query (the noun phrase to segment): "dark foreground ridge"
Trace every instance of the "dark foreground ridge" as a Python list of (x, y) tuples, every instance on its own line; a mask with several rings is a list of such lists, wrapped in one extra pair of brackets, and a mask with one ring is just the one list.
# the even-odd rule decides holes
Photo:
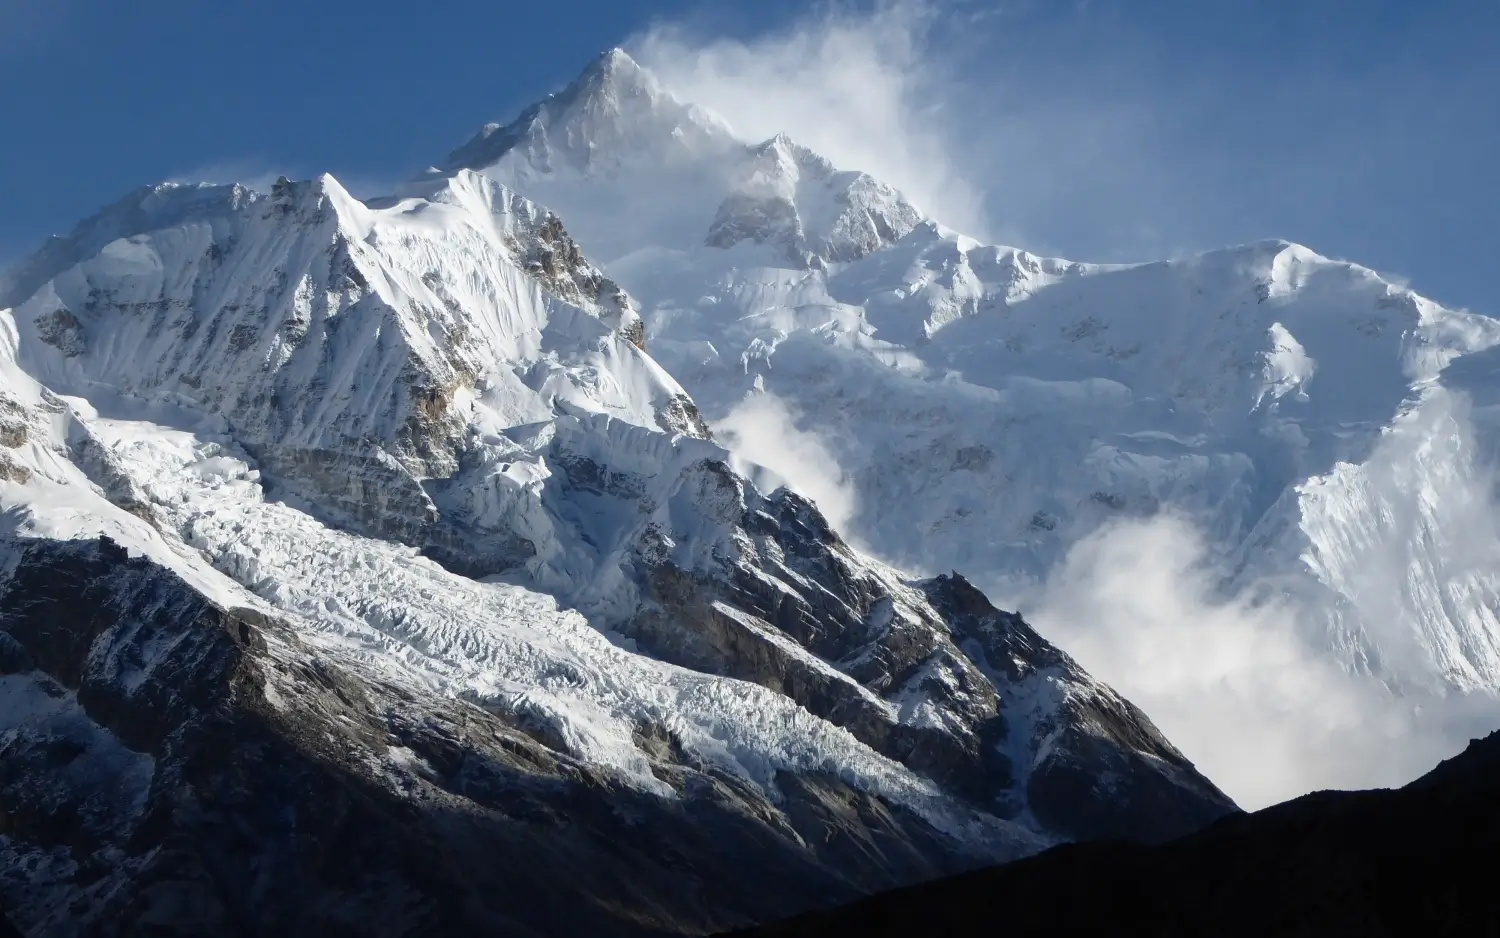
[(1267, 936), (1500, 935), (1500, 893), (1482, 877), (1500, 847), (1500, 732), (1493, 733), (1403, 789), (1353, 792), (1319, 792), (1251, 814), (1233, 815), (1198, 833), (1156, 847), (1112, 842), (1066, 845), (1015, 863), (886, 893), (843, 908), (739, 934), (759, 938), (962, 936), (1061, 934)]

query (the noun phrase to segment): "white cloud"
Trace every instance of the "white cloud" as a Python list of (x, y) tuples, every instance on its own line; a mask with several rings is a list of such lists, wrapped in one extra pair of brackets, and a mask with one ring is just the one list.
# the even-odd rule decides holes
[[(1483, 609), (1457, 609), (1469, 597), (1482, 594), (1500, 551), (1500, 516), (1491, 494), (1492, 477), (1463, 452), (1433, 452), (1447, 445), (1466, 450), (1473, 435), (1462, 410), (1440, 399), (1430, 413), (1385, 438), (1365, 464), (1368, 479), (1351, 489), (1372, 503), (1349, 507), (1349, 528), (1331, 532), (1346, 565), (1362, 573), (1339, 583), (1347, 593), (1337, 606), (1361, 623), (1368, 641), (1401, 686), (1400, 693), (1350, 667), (1347, 651), (1330, 647), (1328, 595), (1266, 575), (1226, 595), (1222, 586), (1230, 579), (1193, 523), (1173, 513), (1106, 526), (1077, 543), (1026, 608), (1038, 629), (1142, 708), (1170, 740), (1244, 807), (1257, 808), (1318, 789), (1388, 787), (1406, 783), (1500, 723), (1500, 704), (1490, 692), (1457, 693), (1435, 678), (1444, 667), (1418, 639), (1441, 646), (1440, 629), (1417, 623), (1434, 612), (1414, 596), (1431, 590), (1416, 571), (1429, 564), (1432, 584), (1449, 589), (1454, 607), (1441, 610), (1468, 620), (1460, 629), (1483, 629)], [(1434, 472), (1425, 486), (1417, 475)], [(1410, 515), (1427, 512), (1425, 524)]]
[[(1165, 103), (1142, 93), (1134, 68), (1150, 54), (1124, 37), (1106, 53), (1068, 37), (1090, 18), (1083, 9), (1062, 12), (1059, 26), (1025, 2), (993, 3), (977, 9), (925, 0), (877, 0), (872, 10), (839, 3), (823, 4), (782, 28), (748, 38), (717, 36), (678, 22), (658, 25), (627, 43), (633, 54), (680, 98), (712, 108), (747, 138), (758, 141), (782, 131), (846, 169), (863, 170), (897, 187), (936, 220), (985, 242), (1019, 245), (1044, 254), (1066, 254), (1081, 246), (1088, 260), (1147, 260), (1188, 252), (1194, 245), (1168, 226), (1197, 203), (1178, 194), (1177, 164), (1162, 146)], [(1032, 50), (1036, 44), (1076, 56), (1067, 70)], [(1177, 91), (1154, 89), (1175, 100)]]
[(1296, 610), (1274, 601), (1258, 605), (1245, 598), (1219, 598), (1199, 533), (1184, 519), (1164, 516), (1105, 528), (1079, 543), (1049, 580), (1038, 607), (1029, 614), (1038, 629), (1144, 709), (1169, 739), (1245, 808), (1259, 807), (1321, 787), (1363, 787), (1404, 781), (1405, 770), (1383, 757), (1405, 729), (1402, 715), (1377, 684), (1345, 674), (1329, 659), (1304, 643), (1296, 628)]
[[(1226, 594), (1227, 563), (1191, 519), (1170, 512), (1108, 525), (1076, 544), (1036, 591), (1000, 605), (1022, 608), (1039, 631), (1143, 709), (1169, 739), (1243, 807), (1254, 809), (1324, 788), (1390, 787), (1407, 783), (1500, 722), (1500, 706), (1491, 694), (1462, 695), (1423, 685), (1420, 675), (1436, 673), (1426, 652), (1416, 652), (1408, 599), (1360, 596), (1344, 606), (1356, 610), (1390, 667), (1411, 678), (1399, 694), (1375, 678), (1355, 672), (1327, 640), (1328, 594), (1297, 587), (1267, 573)], [(1454, 452), (1435, 453), (1434, 442), (1469, 450), (1473, 436), (1462, 409), (1441, 400), (1405, 433), (1389, 434), (1366, 461), (1377, 487), (1395, 498), (1414, 490), (1412, 457), (1452, 462), (1463, 470), (1442, 476), (1434, 523), (1451, 538), (1443, 547), (1444, 576), (1460, 576), (1470, 568), (1494, 569), (1500, 542), (1500, 513), (1489, 494), (1492, 476)], [(768, 490), (782, 483), (815, 501), (841, 531), (862, 509), (853, 482), (818, 435), (798, 428), (798, 414), (777, 396), (751, 394), (714, 428), (733, 453), (735, 468)], [(1354, 566), (1378, 565), (1379, 580), (1401, 581), (1414, 544), (1432, 542), (1409, 523), (1396, 523), (1348, 559)], [(1371, 617), (1376, 602), (1391, 612), (1386, 618)]]
[(865, 171), (901, 189), (922, 208), (951, 226), (983, 236), (983, 194), (953, 164), (955, 119), (944, 112), (945, 90), (953, 85), (928, 43), (937, 18), (933, 7), (916, 0), (884, 0), (870, 13), (828, 5), (780, 30), (749, 39), (700, 36), (684, 25), (660, 25), (629, 43), (632, 53), (680, 98), (709, 107), (728, 120), (740, 135), (756, 142), (782, 131), (846, 169)]
[(757, 393), (749, 396), (713, 427), (715, 434), (731, 452), (733, 467), (767, 491), (784, 484), (793, 491), (812, 500), (835, 528), (842, 531), (856, 511), (857, 503), (853, 487), (829, 450), (816, 435), (799, 429), (794, 414), (780, 398), (768, 393)]
[[(1190, 519), (1170, 514), (1105, 527), (1076, 544), (1026, 608), (1040, 631), (1144, 709), (1170, 740), (1243, 806), (1254, 808), (1323, 788), (1365, 788), (1403, 785), (1500, 723), (1500, 701), (1470, 665), (1494, 654), (1493, 610), (1500, 577), (1500, 508), (1495, 499), (1495, 413), (1458, 394), (1432, 390), (1396, 422), (1361, 463), (1333, 467), (1339, 479), (1304, 488), (1298, 510), (1306, 542), (1293, 552), (1294, 576), (1269, 561), (1226, 594), (1224, 584), (1236, 581)], [(1352, 657), (1367, 649), (1382, 680), (1355, 672)], [(1333, 592), (1313, 586), (1306, 564), (1313, 563)], [(1475, 690), (1460, 694), (1448, 682), (1466, 679)]]

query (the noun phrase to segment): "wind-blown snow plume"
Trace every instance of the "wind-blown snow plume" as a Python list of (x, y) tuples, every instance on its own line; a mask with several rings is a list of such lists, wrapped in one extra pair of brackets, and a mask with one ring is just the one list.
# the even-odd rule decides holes
[[(269, 161), (252, 155), (215, 160), (181, 172), (174, 172), (164, 181), (178, 185), (193, 185), (204, 183), (227, 185), (236, 183), (257, 191), (269, 191), (278, 178), (285, 177), (296, 179), (316, 175), (307, 167), (299, 165), (274, 165)], [(342, 187), (356, 198), (364, 199), (386, 195), (394, 189), (399, 180), (339, 172), (337, 176)]]
[(238, 183), (256, 191), (268, 191), (278, 178), (285, 176), (296, 176), (300, 178), (301, 174), (292, 172), (286, 167), (273, 168), (261, 160), (248, 158), (222, 160), (200, 165), (184, 172), (173, 173), (165, 182), (187, 186), (202, 183), (222, 185)]
[(921, 207), (951, 226), (982, 236), (981, 192), (963, 176), (951, 157), (954, 123), (941, 109), (948, 78), (927, 43), (936, 15), (931, 5), (909, 0), (880, 2), (872, 13), (859, 13), (840, 6), (823, 6), (784, 29), (749, 40), (703, 36), (684, 25), (660, 25), (629, 43), (635, 56), (681, 99), (703, 104), (725, 117), (742, 137), (759, 141), (783, 132), (845, 169), (864, 171), (899, 188)]
[[(744, 137), (762, 140), (782, 131), (846, 169), (859, 169), (895, 186), (941, 223), (991, 243), (1017, 244), (1042, 253), (1068, 254), (1082, 247), (1101, 254), (1098, 260), (1132, 260), (1189, 253), (1193, 243), (1183, 240), (1181, 217), (1195, 204), (1174, 189), (1177, 160), (1156, 141), (1166, 118), (1160, 99), (1172, 89), (1143, 89), (1136, 74), (1152, 54), (1137, 37), (1120, 36), (1118, 44), (1085, 43), (1085, 14), (1063, 15), (1058, 23), (1021, 5), (972, 10), (920, 0), (879, 0), (872, 9), (825, 3), (781, 29), (747, 39), (715, 35), (685, 23), (661, 23), (628, 43), (632, 53), (681, 99), (705, 105), (721, 115)], [(1034, 48), (1074, 52), (1065, 70)]]
[(836, 459), (816, 434), (799, 429), (792, 412), (780, 398), (768, 393), (757, 393), (749, 396), (713, 428), (734, 455), (734, 469), (754, 478), (759, 475), (756, 466), (769, 470), (776, 479), (758, 479), (770, 486), (783, 484), (814, 502), (836, 528), (843, 529), (857, 509), (857, 496)]

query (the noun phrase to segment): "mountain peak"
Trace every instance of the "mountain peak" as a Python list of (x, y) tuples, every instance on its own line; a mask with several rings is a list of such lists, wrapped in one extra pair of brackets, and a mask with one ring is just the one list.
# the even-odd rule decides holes
[(596, 57), (585, 70), (582, 77), (597, 75), (609, 80), (640, 77), (651, 78), (650, 73), (645, 70), (627, 53), (619, 47), (614, 47)]
[(621, 49), (617, 47), (598, 55), (563, 92), (550, 98), (571, 107), (584, 106), (602, 101), (617, 104), (620, 99), (637, 95), (652, 98), (663, 96), (670, 97), (660, 86), (652, 74)]
[(719, 149), (741, 145), (723, 120), (699, 107), (682, 102), (660, 86), (654, 76), (618, 47), (597, 56), (569, 86), (531, 106), (510, 124), (489, 123), (470, 141), (450, 154), (443, 169), (486, 169), (508, 159), (543, 174), (566, 168), (585, 173), (609, 170), (639, 157), (655, 163), (679, 150)]
[(728, 248), (743, 241), (779, 245), (786, 259), (796, 267), (821, 267), (830, 262), (855, 260), (902, 238), (924, 220), (920, 211), (895, 189), (861, 172), (839, 170), (832, 162), (781, 132), (750, 150), (734, 188), (720, 205), (704, 243), (711, 247)]
[(750, 171), (753, 176), (789, 176), (794, 178), (808, 172), (819, 178), (828, 178), (838, 171), (830, 160), (796, 141), (783, 131), (754, 148)]

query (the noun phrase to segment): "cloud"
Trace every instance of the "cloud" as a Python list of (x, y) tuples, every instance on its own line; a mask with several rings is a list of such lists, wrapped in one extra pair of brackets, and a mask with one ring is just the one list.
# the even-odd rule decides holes
[[(1484, 579), (1500, 567), (1500, 514), (1492, 495), (1495, 474), (1480, 464), (1470, 409), (1460, 396), (1434, 395), (1377, 445), (1346, 492), (1371, 498), (1371, 505), (1339, 506), (1355, 531), (1329, 530), (1325, 535), (1340, 543), (1340, 564), (1359, 575), (1339, 582), (1349, 592), (1341, 597), (1315, 584), (1303, 566), (1292, 576), (1272, 565), (1236, 582), (1221, 544), (1210, 543), (1195, 519), (1172, 511), (1106, 525), (1075, 544), (1039, 586), (1023, 595), (1000, 598), (1000, 605), (1023, 609), (1038, 630), (1143, 709), (1170, 740), (1242, 806), (1253, 810), (1316, 790), (1400, 786), (1461, 750), (1467, 740), (1500, 726), (1500, 702), (1489, 692), (1457, 693), (1440, 679), (1445, 666), (1417, 636), (1417, 616), (1434, 585), (1485, 603)], [(853, 482), (818, 435), (798, 428), (798, 412), (774, 394), (751, 394), (714, 428), (732, 454), (734, 467), (767, 490), (783, 484), (815, 501), (835, 526), (845, 531), (862, 508)], [(1342, 610), (1348, 627), (1366, 637), (1342, 647), (1330, 641), (1332, 609)], [(1362, 640), (1376, 657), (1377, 677), (1355, 670), (1350, 648)], [(1467, 617), (1466, 629), (1483, 629), (1482, 608), (1459, 611), (1451, 598), (1446, 610)], [(1437, 556), (1429, 585), (1409, 573)], [(1310, 519), (1322, 509), (1308, 501), (1303, 512)]]
[(749, 396), (713, 427), (716, 435), (731, 452), (733, 468), (754, 481), (762, 490), (769, 491), (782, 485), (812, 500), (836, 529), (844, 530), (857, 509), (857, 502), (852, 485), (829, 450), (816, 435), (799, 429), (794, 414), (780, 398), (768, 393), (756, 393)]
[[(1176, 192), (1182, 163), (1163, 147), (1165, 115), (1182, 95), (1174, 89), (1148, 88), (1134, 75), (1150, 62), (1150, 51), (1124, 34), (1102, 50), (1086, 25), (1099, 20), (1086, 7), (1058, 8), (1019, 1), (971, 6), (922, 0), (878, 0), (871, 9), (829, 2), (779, 28), (746, 39), (719, 35), (691, 23), (660, 23), (627, 43), (633, 54), (679, 98), (710, 107), (745, 137), (757, 141), (783, 131), (844, 168), (864, 171), (897, 187), (941, 223), (990, 243), (1016, 244), (1041, 253), (1068, 254), (1077, 249), (1088, 260), (1150, 260), (1189, 253), (1196, 246), (1181, 221), (1199, 202)], [(1068, 67), (1032, 50), (1043, 45)]]
[(1214, 580), (1203, 565), (1207, 551), (1196, 530), (1183, 519), (1166, 517), (1110, 526), (1078, 543), (1048, 582), (1038, 608), (1027, 613), (1041, 631), (1142, 708), (1170, 740), (1245, 808), (1256, 808), (1323, 787), (1360, 787), (1404, 781), (1404, 766), (1390, 767), (1381, 755), (1404, 730), (1401, 716), (1378, 687), (1344, 674), (1325, 657), (1304, 645), (1295, 628), (1295, 611), (1274, 602), (1258, 606), (1243, 598), (1225, 600), (1215, 595)]
[(958, 150), (953, 134), (959, 123), (944, 111), (945, 91), (956, 84), (930, 46), (933, 31), (941, 22), (933, 6), (913, 0), (886, 0), (867, 13), (842, 6), (824, 6), (781, 29), (749, 39), (703, 36), (687, 24), (661, 24), (628, 43), (634, 55), (680, 98), (709, 107), (730, 122), (740, 135), (755, 142), (782, 132), (832, 160), (839, 168), (865, 171), (900, 188), (930, 214), (971, 234), (984, 234), (983, 194), (949, 157)]
[(777, 29), (747, 38), (722, 36), (688, 22), (661, 23), (627, 43), (636, 57), (679, 97), (712, 108), (752, 141), (785, 132), (845, 169), (860, 169), (894, 185), (940, 222), (984, 241), (1095, 260), (1152, 260), (1228, 243), (1214, 231), (1206, 245), (1200, 240), (1205, 225), (1188, 223), (1205, 209), (1201, 193), (1184, 192), (1184, 168), (1199, 170), (1179, 136), (1184, 127), (1202, 127), (1201, 103), (1174, 82), (1158, 81), (1160, 49), (1088, 6), (1008, 2), (977, 5), (916, 0), (878, 0), (871, 8), (828, 2)]
[[(1344, 479), (1304, 490), (1299, 510), (1308, 541), (1297, 555), (1297, 576), (1270, 568), (1225, 592), (1230, 574), (1192, 520), (1172, 513), (1105, 526), (1079, 542), (1024, 605), (1038, 629), (1146, 711), (1167, 737), (1244, 807), (1257, 808), (1317, 789), (1386, 787), (1404, 784), (1500, 725), (1500, 702), (1471, 664), (1495, 653), (1492, 609), (1500, 592), (1500, 509), (1494, 501), (1495, 472), (1480, 462), (1472, 411), (1464, 397), (1435, 391), (1398, 421), (1363, 464), (1335, 467)], [(1353, 668), (1360, 653), (1368, 654), (1379, 680)], [(1330, 590), (1315, 586), (1305, 565), (1316, 565)], [(1471, 693), (1454, 691), (1452, 680), (1469, 681)]]

